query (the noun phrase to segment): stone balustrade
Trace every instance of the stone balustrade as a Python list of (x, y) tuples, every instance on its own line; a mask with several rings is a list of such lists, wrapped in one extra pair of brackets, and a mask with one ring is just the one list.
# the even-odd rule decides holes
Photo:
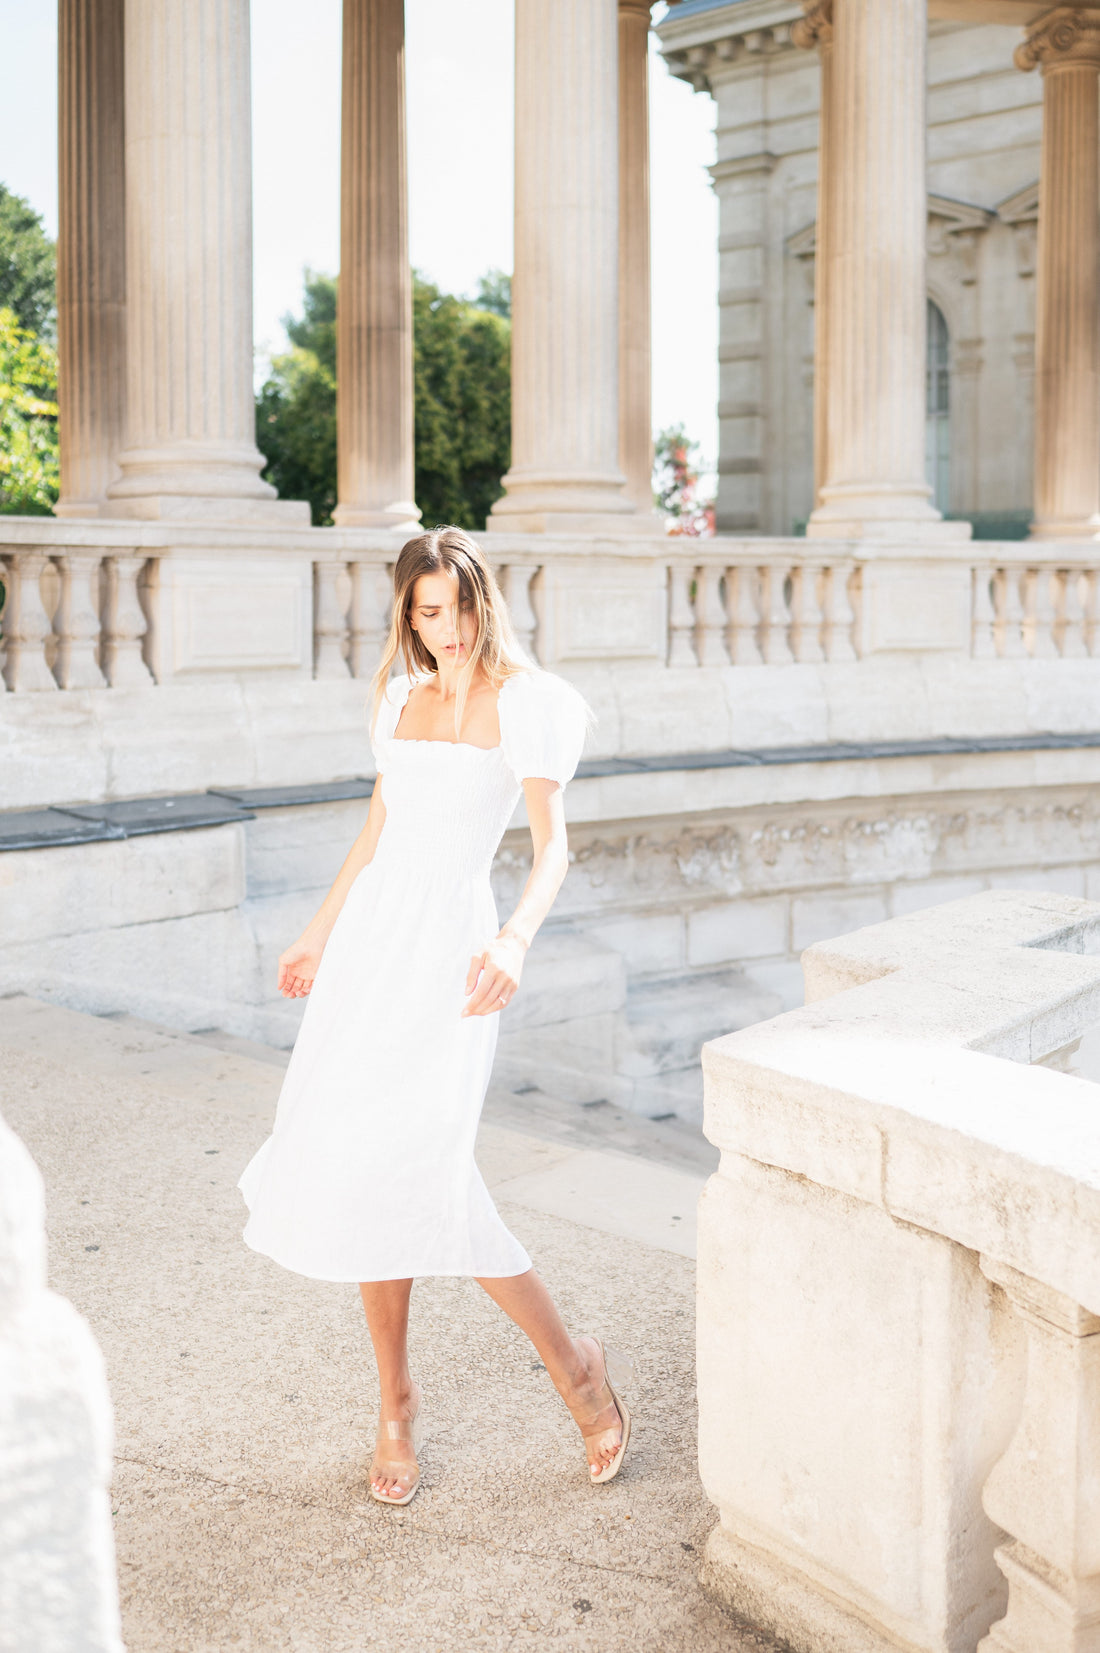
[[(1100, 558), (1073, 544), (1010, 543), (901, 554), (835, 541), (733, 539), (588, 542), (496, 533), (486, 540), (521, 640), (542, 664), (553, 668), (630, 658), (656, 667), (827, 666), (898, 653), (970, 656), (974, 660), (1100, 656)], [(204, 531), (158, 533), (105, 523), (89, 539), (89, 525), (10, 519), (0, 553), (2, 684), (11, 693), (138, 687), (215, 676), (286, 673), (326, 680), (371, 676), (387, 625), (393, 562), (404, 536), (360, 529), (243, 534), (228, 546)]]
[(805, 1007), (704, 1045), (706, 1132), (723, 1157), (701, 1200), (699, 1301), (700, 1469), (721, 1520), (709, 1540), (703, 1580), (745, 1618), (799, 1653), (922, 1648), (935, 1653), (1085, 1653), (1100, 1621), (1100, 1511), (1095, 1468), (1100, 1419), (1100, 1117), (1096, 1086), (1072, 1074), (1076, 1042), (1100, 1022), (1100, 906), (1063, 895), (996, 890), (870, 927), (805, 951)]

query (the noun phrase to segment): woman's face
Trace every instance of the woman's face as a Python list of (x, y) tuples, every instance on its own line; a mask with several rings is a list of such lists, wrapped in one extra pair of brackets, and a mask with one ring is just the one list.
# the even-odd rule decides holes
[(456, 627), (455, 606), (458, 600), (458, 582), (456, 577), (440, 572), (420, 576), (415, 583), (409, 617), (410, 623), (438, 665), (464, 666), (468, 661), (477, 635), (477, 620), (472, 603), (464, 602), (458, 606)]

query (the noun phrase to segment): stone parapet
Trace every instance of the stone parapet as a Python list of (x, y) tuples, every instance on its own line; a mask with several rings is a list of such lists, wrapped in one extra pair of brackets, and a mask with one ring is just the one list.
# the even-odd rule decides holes
[(1093, 1347), (1100, 1313), (1100, 1150), (1094, 1086), (1067, 1073), (1075, 1044), (1100, 1018), (1100, 905), (1053, 894), (1000, 889), (813, 944), (804, 955), (806, 1007), (705, 1045), (706, 1133), (724, 1155), (700, 1205), (700, 1459), (704, 1481), (722, 1516), (709, 1544), (704, 1579), (739, 1612), (802, 1653), (826, 1647), (1056, 1653), (1087, 1645), (1099, 1580), (1100, 1543), (1090, 1465), (1100, 1388)]

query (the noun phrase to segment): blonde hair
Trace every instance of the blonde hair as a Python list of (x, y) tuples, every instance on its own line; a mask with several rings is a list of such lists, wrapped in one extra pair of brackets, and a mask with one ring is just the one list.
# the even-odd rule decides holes
[(438, 665), (409, 621), (418, 578), (426, 574), (445, 573), (456, 582), (457, 596), (453, 608), (457, 630), (459, 605), (470, 604), (477, 619), (477, 632), (466, 663), (459, 672), (455, 700), (455, 737), (459, 740), (469, 685), (480, 666), (496, 689), (509, 677), (537, 667), (517, 640), (501, 589), (482, 550), (466, 532), (454, 526), (441, 526), (407, 541), (400, 551), (393, 571), (394, 591), (391, 624), (371, 686), (370, 726), (373, 731), (392, 667), (399, 654), (410, 677), (419, 672), (436, 673)]

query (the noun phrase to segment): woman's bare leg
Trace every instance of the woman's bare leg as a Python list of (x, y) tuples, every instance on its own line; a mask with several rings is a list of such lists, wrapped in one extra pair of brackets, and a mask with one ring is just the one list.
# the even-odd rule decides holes
[(531, 1340), (551, 1378), (584, 1435), (590, 1437), (587, 1446), (590, 1467), (595, 1474), (612, 1461), (621, 1441), (621, 1420), (613, 1401), (603, 1402), (605, 1374), (598, 1344), (593, 1337), (571, 1338), (541, 1277), (532, 1269), (521, 1275), (479, 1279), (479, 1284)]
[[(388, 1420), (409, 1419), (414, 1411), (414, 1392), (408, 1364), (407, 1336), (412, 1279), (361, 1283), (360, 1288), (379, 1375), (382, 1418)], [(407, 1492), (417, 1467), (411, 1441), (389, 1440), (378, 1443), (372, 1468), (371, 1484), (386, 1496)]]

